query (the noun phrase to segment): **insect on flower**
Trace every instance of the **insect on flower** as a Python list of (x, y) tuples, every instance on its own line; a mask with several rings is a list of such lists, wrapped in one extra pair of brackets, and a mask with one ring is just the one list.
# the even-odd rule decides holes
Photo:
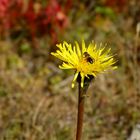
[(107, 51), (105, 48), (101, 43), (97, 49), (97, 44), (96, 44), (93, 42), (91, 42), (87, 47), (86, 45), (84, 41), (85, 40), (82, 40), (82, 44), (83, 45), (79, 46), (78, 42), (75, 42), (75, 45), (69, 44), (68, 43), (64, 41), (65, 42), (56, 45), (59, 49), (54, 52), (50, 53), (64, 62), (62, 64), (61, 66), (58, 66), (62, 69), (73, 69), (76, 71), (75, 74), (72, 84), (72, 87), (74, 87), (76, 81), (79, 75), (81, 78), (81, 87), (85, 86), (84, 85), (85, 78), (89, 78), (91, 76), (96, 77), (97, 75), (97, 74), (105, 72), (106, 70), (113, 69), (117, 68), (118, 67), (113, 65), (116, 63), (116, 62), (113, 55), (110, 53), (111, 49), (107, 49)]
[(88, 52), (84, 52), (83, 54), (85, 59), (86, 59), (86, 61), (92, 64), (93, 64), (95, 60), (93, 60), (95, 59), (91, 57)]

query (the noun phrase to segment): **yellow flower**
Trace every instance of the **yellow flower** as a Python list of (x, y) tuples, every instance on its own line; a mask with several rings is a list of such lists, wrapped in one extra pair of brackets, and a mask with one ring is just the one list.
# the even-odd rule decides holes
[(88, 47), (87, 48), (83, 39), (81, 48), (78, 43), (79, 42), (75, 42), (75, 45), (73, 46), (64, 41), (62, 45), (62, 43), (55, 45), (60, 49), (55, 52), (56, 53), (52, 52), (51, 54), (60, 59), (63, 61), (62, 66), (58, 66), (62, 69), (73, 69), (76, 71), (75, 74), (72, 84), (72, 88), (74, 87), (76, 79), (77, 79), (79, 74), (80, 74), (81, 78), (81, 87), (85, 86), (84, 85), (84, 81), (85, 77), (89, 78), (89, 76), (97, 77), (95, 76), (99, 73), (101, 73), (109, 69), (114, 69), (118, 67), (114, 66), (114, 65), (116, 62), (113, 57), (113, 55), (109, 54), (111, 49), (105, 50), (105, 47), (101, 47), (104, 45), (100, 44), (100, 48), (97, 48), (97, 45), (94, 43), (93, 42), (88, 45)]

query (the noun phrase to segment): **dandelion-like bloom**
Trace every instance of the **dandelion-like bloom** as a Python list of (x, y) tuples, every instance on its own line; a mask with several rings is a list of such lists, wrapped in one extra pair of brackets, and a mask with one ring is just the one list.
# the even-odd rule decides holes
[(50, 53), (64, 62), (62, 64), (61, 66), (58, 66), (62, 69), (73, 69), (76, 71), (75, 74), (72, 84), (72, 88), (74, 87), (76, 79), (77, 79), (79, 74), (81, 77), (81, 87), (85, 86), (84, 85), (84, 81), (85, 77), (90, 78), (90, 76), (96, 77), (96, 75), (105, 71), (109, 69), (114, 69), (118, 67), (114, 66), (114, 65), (116, 62), (113, 57), (115, 57), (114, 56), (110, 54), (111, 49), (105, 50), (105, 46), (103, 47), (102, 43), (98, 49), (97, 46), (94, 42), (91, 43), (86, 47), (84, 40), (82, 40), (82, 46), (80, 47), (77, 41), (76, 43), (75, 41), (75, 45), (73, 46), (64, 41), (62, 45), (62, 43), (55, 45), (60, 49), (55, 52)]

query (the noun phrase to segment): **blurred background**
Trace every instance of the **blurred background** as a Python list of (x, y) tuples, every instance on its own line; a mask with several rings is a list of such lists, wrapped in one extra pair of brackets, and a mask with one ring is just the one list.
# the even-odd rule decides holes
[(140, 123), (140, 47), (140, 4), (139, 0), (63, 0), (0, 0), (0, 140), (73, 140), (75, 136), (77, 112), (77, 86), (71, 90), (71, 82), (75, 71), (60, 70), (58, 66), (61, 62), (49, 54), (56, 49), (56, 43), (64, 41), (74, 43), (75, 40), (81, 42), (81, 38), (85, 39), (87, 44), (93, 40), (97, 43), (107, 43), (114, 53), (117, 60), (118, 69), (114, 71), (110, 71), (105, 74), (99, 75), (90, 86), (88, 90), (88, 98), (86, 99), (85, 110), (83, 140), (126, 140), (132, 132), (134, 126)]

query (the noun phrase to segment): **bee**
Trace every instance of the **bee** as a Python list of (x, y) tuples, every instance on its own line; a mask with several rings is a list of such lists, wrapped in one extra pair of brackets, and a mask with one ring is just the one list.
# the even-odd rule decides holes
[(89, 52), (84, 52), (83, 54), (85, 59), (87, 59), (85, 60), (91, 64), (93, 64), (95, 60), (93, 60), (95, 59), (91, 57), (88, 53)]

